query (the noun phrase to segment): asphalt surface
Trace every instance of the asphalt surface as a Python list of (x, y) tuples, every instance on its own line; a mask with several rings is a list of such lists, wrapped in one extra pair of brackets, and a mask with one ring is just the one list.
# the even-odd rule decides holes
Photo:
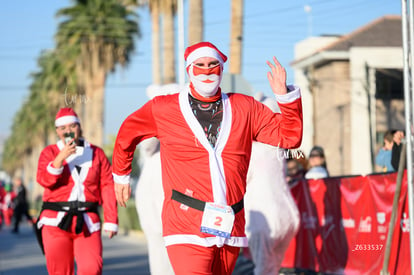
[[(47, 275), (46, 262), (38, 244), (32, 225), (22, 221), (18, 234), (13, 234), (10, 227), (3, 227), (0, 231), (0, 275)], [(124, 234), (119, 234), (110, 240), (104, 233), (103, 238), (103, 275), (150, 275), (147, 248), (147, 243), (144, 235), (140, 232), (129, 232), (128, 236)], [(253, 265), (251, 261), (241, 256), (238, 260), (233, 275), (253, 275)]]
[[(19, 234), (11, 234), (11, 227), (3, 227), (0, 231), (0, 275), (47, 275), (45, 259), (39, 247), (31, 225), (22, 222)], [(104, 262), (103, 269), (103, 275), (150, 275), (147, 250), (146, 241), (145, 237), (141, 233), (131, 232), (127, 235), (116, 235), (113, 239), (109, 239), (104, 233), (103, 238), (103, 258)]]

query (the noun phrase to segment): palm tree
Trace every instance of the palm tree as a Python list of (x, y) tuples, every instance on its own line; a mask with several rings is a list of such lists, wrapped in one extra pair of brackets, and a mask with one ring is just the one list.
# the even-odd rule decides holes
[(103, 146), (104, 120), (104, 100), (105, 94), (104, 90), (107, 74), (114, 71), (117, 65), (126, 66), (135, 47), (134, 37), (140, 37), (140, 31), (136, 20), (137, 14), (117, 0), (76, 0), (73, 6), (59, 10), (56, 15), (64, 20), (59, 24), (56, 38), (58, 51), (70, 51), (73, 55), (72, 60), (76, 60), (76, 72), (78, 84), (84, 88), (84, 100), (80, 103), (84, 106), (81, 117), (85, 136), (93, 143), (99, 146)]
[(243, 0), (232, 0), (231, 5), (231, 38), (230, 43), (229, 72), (232, 74), (241, 74), (242, 52), (243, 27), (243, 13), (244, 7)]
[(192, 45), (199, 42), (203, 41), (204, 29), (203, 3), (203, 0), (189, 0), (189, 17), (188, 30), (189, 28), (188, 35), (188, 41), (189, 45)]
[(38, 59), (38, 65), (40, 70), (31, 74), (33, 80), (29, 88), (30, 92), (28, 97), (20, 109), (15, 115), (13, 122), (11, 136), (7, 139), (3, 158), (8, 161), (4, 162), (9, 172), (14, 172), (23, 161), (25, 153), (31, 150), (33, 146), (39, 143), (43, 145), (47, 144), (51, 132), (54, 132), (54, 117), (58, 108), (64, 97), (64, 94), (59, 92), (65, 87), (70, 86), (68, 80), (72, 78), (67, 66), (63, 66), (59, 55), (54, 51), (43, 52)]
[[(3, 157), (4, 169), (11, 175), (18, 174), (23, 170), (24, 183), (35, 182), (36, 174), (36, 165), (41, 151), (50, 140), (55, 137), (54, 124), (54, 117), (65, 96), (63, 92), (64, 87), (71, 87), (74, 71), (72, 67), (62, 64), (62, 54), (58, 54), (55, 50), (42, 53), (38, 60), (38, 66), (40, 70), (31, 74), (33, 80), (29, 88), (30, 92), (28, 97), (17, 113), (15, 114), (12, 126), (12, 133), (6, 141)], [(41, 193), (41, 188), (35, 184), (31, 189), (32, 198)]]

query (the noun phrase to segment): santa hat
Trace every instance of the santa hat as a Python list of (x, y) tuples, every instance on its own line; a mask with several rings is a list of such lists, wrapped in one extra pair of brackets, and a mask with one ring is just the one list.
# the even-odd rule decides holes
[(221, 52), (218, 48), (211, 43), (209, 42), (200, 42), (191, 46), (190, 46), (185, 50), (184, 57), (186, 61), (186, 67), (187, 67), (193, 63), (193, 62), (199, 58), (204, 57), (212, 57), (216, 59), (222, 64), (226, 62), (227, 60), (227, 56)]
[(80, 121), (76, 113), (72, 108), (66, 107), (65, 108), (61, 108), (56, 115), (55, 122), (55, 127), (59, 127), (67, 124), (74, 123), (80, 123)]

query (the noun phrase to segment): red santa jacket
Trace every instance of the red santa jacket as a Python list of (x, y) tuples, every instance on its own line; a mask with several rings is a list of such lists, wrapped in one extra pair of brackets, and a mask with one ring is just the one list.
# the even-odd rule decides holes
[[(0, 210), (7, 210), (7, 206), (6, 205), (5, 200), (7, 193), (4, 187), (3, 188), (1, 181), (0, 183)], [(1, 214), (0, 216), (0, 223), (1, 221)]]
[(141, 108), (127, 117), (119, 130), (114, 149), (113, 160), (113, 171), (115, 182), (128, 184), (131, 170), (131, 163), (136, 145), (143, 140), (152, 137), (157, 137), (160, 142), (163, 187), (165, 195), (162, 217), (163, 223), (163, 233), (166, 244), (189, 243), (206, 246), (217, 245), (248, 246), (244, 231), (245, 223), (243, 210), (237, 213), (230, 239), (224, 239), (200, 232), (202, 211), (182, 206), (179, 202), (171, 199), (173, 189), (203, 201), (231, 205), (235, 204), (243, 198), (246, 188), (246, 178), (250, 157), (252, 142), (257, 141), (284, 148), (296, 148), (300, 145), (302, 137), (302, 110), (299, 88), (278, 98), (281, 113), (275, 114), (267, 107), (252, 97), (240, 94), (222, 94), (223, 106), (223, 118), (216, 146), (213, 148), (208, 141), (203, 130), (191, 110), (188, 97), (189, 88), (179, 94), (159, 96), (148, 102)]
[[(63, 166), (59, 169), (53, 167), (52, 163), (55, 158), (64, 145), (61, 140), (56, 144), (47, 146), (41, 153), (38, 164), (37, 177), (37, 182), (44, 187), (43, 202), (63, 202), (70, 201), (95, 202), (103, 206), (104, 221), (103, 230), (118, 231), (118, 226), (117, 205), (114, 190), (114, 184), (111, 172), (111, 166), (107, 158), (102, 149), (85, 141), (83, 147), (77, 147), (76, 154), (71, 155), (64, 161)], [(45, 225), (58, 226), (62, 219), (67, 213), (63, 211), (58, 212), (45, 209), (41, 214), (39, 223), (39, 227)], [(101, 226), (99, 216), (93, 212), (88, 212), (83, 214), (84, 220), (90, 232), (94, 232), (100, 230)]]

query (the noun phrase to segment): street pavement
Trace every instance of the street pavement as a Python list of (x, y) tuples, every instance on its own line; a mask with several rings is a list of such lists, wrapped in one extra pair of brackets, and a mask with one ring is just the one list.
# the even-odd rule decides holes
[[(22, 222), (20, 226), (20, 230), (19, 234), (11, 234), (11, 227), (3, 227), (0, 231), (0, 275), (47, 275), (45, 259), (37, 242), (32, 226), (27, 223)], [(150, 275), (148, 257), (147, 245), (145, 237), (141, 232), (130, 232), (127, 234), (119, 234), (112, 239), (110, 239), (103, 233), (103, 275)], [(253, 275), (253, 264), (245, 258), (239, 257), (233, 275)]]
[[(3, 227), (0, 231), (0, 275), (47, 275), (47, 272), (44, 255), (42, 254), (31, 225), (25, 223), (21, 223), (19, 234), (11, 234), (11, 227)], [(147, 250), (146, 239), (142, 233), (131, 232), (127, 235), (120, 234), (110, 239), (103, 233), (103, 275), (150, 275)]]

